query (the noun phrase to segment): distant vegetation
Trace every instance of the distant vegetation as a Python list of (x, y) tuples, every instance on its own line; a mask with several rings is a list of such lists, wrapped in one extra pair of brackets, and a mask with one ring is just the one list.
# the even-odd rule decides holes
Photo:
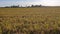
[[(20, 8), (24, 6), (22, 6), (20, 7), (19, 5), (15, 6), (15, 5), (11, 6), (5, 6), (5, 8)], [(28, 8), (29, 7), (41, 7), (43, 5), (33, 5), (29, 6), (25, 6)]]

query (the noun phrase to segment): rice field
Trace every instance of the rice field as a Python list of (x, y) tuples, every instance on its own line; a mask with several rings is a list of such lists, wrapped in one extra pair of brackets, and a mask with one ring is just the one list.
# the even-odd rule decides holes
[(37, 7), (35, 8), (0, 8), (0, 34), (60, 34), (60, 8), (58, 7), (39, 7), (41, 8)]

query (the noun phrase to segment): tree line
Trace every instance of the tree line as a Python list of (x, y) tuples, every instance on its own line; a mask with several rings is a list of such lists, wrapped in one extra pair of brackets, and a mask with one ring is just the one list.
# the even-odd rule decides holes
[[(12, 6), (6, 6), (3, 8), (23, 8), (23, 6), (15, 5), (17, 6), (14, 5)], [(28, 8), (31, 7), (42, 7), (42, 5), (32, 5), (30, 6), (24, 6)]]

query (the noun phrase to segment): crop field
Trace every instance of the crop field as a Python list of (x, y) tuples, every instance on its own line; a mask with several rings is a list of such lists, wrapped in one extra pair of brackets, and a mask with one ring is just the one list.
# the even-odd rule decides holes
[(0, 8), (0, 34), (60, 34), (60, 8), (58, 7), (59, 8), (55, 7), (39, 7), (41, 8), (37, 7), (35, 8)]

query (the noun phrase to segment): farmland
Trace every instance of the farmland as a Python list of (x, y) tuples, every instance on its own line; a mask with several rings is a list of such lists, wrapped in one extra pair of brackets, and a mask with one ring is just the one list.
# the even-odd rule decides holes
[(37, 8), (0, 8), (0, 34), (59, 34), (60, 32), (60, 8), (58, 7), (59, 8), (55, 7), (39, 7), (41, 8), (37, 7), (39, 8), (35, 7)]

